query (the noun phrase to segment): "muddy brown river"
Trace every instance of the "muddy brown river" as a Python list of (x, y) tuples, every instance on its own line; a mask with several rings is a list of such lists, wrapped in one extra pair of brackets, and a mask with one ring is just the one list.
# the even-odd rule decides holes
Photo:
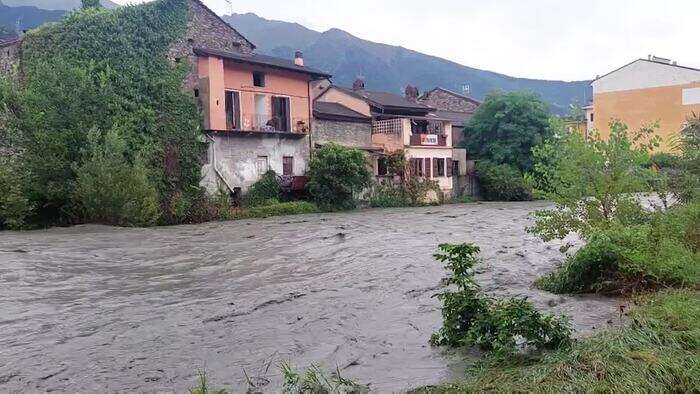
[(545, 243), (525, 233), (529, 212), (547, 205), (536, 203), (489, 203), (406, 209), (370, 210), (336, 214), (320, 214), (150, 229), (125, 229), (90, 225), (41, 231), (0, 233), (0, 392), (184, 392), (196, 382), (195, 370), (205, 368), (211, 382), (239, 393), (246, 389), (245, 373), (266, 392), (278, 392), (281, 380), (278, 364), (284, 360), (302, 368), (314, 363), (340, 371), (378, 392), (396, 392), (423, 385), (459, 380), (473, 355), (429, 347), (428, 338), (442, 323), (436, 293), (446, 272), (431, 256), (439, 242), (473, 242), (481, 245), (483, 261), (477, 275), (485, 291), (494, 296), (513, 295), (527, 296), (541, 309), (569, 315), (580, 336), (618, 320), (618, 300), (593, 297), (563, 297), (532, 289), (533, 280), (561, 263), (560, 243)]

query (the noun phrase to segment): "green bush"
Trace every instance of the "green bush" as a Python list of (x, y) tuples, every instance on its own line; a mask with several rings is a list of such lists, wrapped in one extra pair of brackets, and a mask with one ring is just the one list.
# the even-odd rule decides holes
[(262, 205), (241, 211), (234, 216), (239, 219), (250, 218), (265, 218), (275, 216), (295, 215), (298, 214), (314, 213), (319, 211), (318, 206), (313, 203), (305, 201), (291, 201), (293, 202), (273, 203), (266, 205)]
[(89, 134), (89, 151), (86, 160), (83, 165), (76, 170), (77, 178), (76, 194), (86, 221), (125, 226), (145, 226), (154, 225), (160, 216), (160, 209), (157, 190), (150, 182), (147, 170), (139, 158), (134, 165), (128, 163), (125, 157), (127, 146), (123, 138), (114, 130), (102, 137), (101, 133), (93, 130)]
[(371, 176), (365, 154), (360, 150), (341, 146), (336, 144), (328, 144), (315, 151), (311, 159), (309, 167), (309, 177), (308, 188), (311, 195), (321, 209), (330, 211), (351, 209), (355, 207), (356, 203), (354, 196), (370, 184)]
[(253, 207), (261, 205), (269, 205), (280, 197), (281, 189), (277, 178), (277, 174), (272, 170), (269, 170), (256, 182), (252, 185), (243, 200), (245, 207)]
[(371, 207), (383, 208), (400, 207), (405, 207), (411, 205), (402, 187), (390, 181), (379, 183), (373, 188), (369, 202)]
[(451, 245), (442, 244), (435, 256), (437, 260), (445, 263), (447, 269), (453, 273), (447, 283), (454, 288), (435, 295), (443, 304), (442, 312), (443, 320), (443, 327), (431, 337), (431, 343), (435, 345), (461, 346), (472, 345), (501, 354), (508, 354), (516, 351), (520, 340), (524, 340), (524, 345), (540, 349), (564, 347), (570, 343), (571, 329), (567, 319), (550, 315), (544, 315), (537, 311), (532, 304), (523, 298), (512, 298), (493, 301), (481, 294), (480, 289), (474, 278), (473, 268), (477, 261), (476, 255), (481, 251), (477, 246), (470, 244)]
[(532, 200), (532, 191), (528, 186), (517, 168), (506, 164), (497, 165), (486, 161), (478, 162), (476, 168), (479, 180), (480, 189), (483, 197), (487, 200), (494, 201), (527, 201)]
[(15, 230), (24, 229), (27, 224), (27, 220), (33, 213), (34, 207), (27, 197), (24, 188), (27, 183), (26, 174), (16, 161), (0, 157), (0, 229), (5, 228)]
[(626, 292), (666, 286), (697, 286), (700, 282), (700, 237), (700, 203), (676, 207), (667, 212), (656, 212), (648, 224), (629, 226), (614, 226), (610, 228), (596, 231), (589, 237), (588, 243), (567, 259), (561, 268), (537, 281), (538, 287), (555, 293)]
[(681, 159), (679, 156), (672, 154), (663, 152), (659, 152), (651, 155), (649, 160), (649, 164), (657, 167), (661, 169), (678, 169), (681, 165)]

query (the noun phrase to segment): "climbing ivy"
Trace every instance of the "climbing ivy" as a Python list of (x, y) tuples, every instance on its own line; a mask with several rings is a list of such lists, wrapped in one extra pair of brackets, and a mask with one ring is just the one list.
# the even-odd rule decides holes
[(161, 224), (191, 221), (201, 217), (196, 211), (203, 200), (203, 192), (199, 186), (202, 151), (204, 147), (200, 140), (200, 117), (194, 98), (183, 91), (183, 81), (188, 69), (188, 64), (172, 62), (167, 56), (174, 44), (185, 36), (187, 24), (188, 0), (158, 0), (144, 5), (124, 7), (114, 10), (90, 7), (70, 13), (61, 21), (44, 26), (27, 34), (23, 42), (22, 55), (23, 88), (21, 94), (24, 161), (33, 181), (27, 188), (28, 198), (36, 203), (37, 221), (53, 224), (90, 221), (76, 192), (76, 171), (88, 160), (88, 132), (121, 140), (126, 146), (123, 155), (127, 165), (146, 164), (150, 183), (158, 190)]

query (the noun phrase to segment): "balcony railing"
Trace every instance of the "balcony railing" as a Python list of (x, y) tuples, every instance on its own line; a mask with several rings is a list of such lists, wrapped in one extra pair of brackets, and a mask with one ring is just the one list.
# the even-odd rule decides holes
[(372, 134), (394, 134), (401, 135), (403, 131), (403, 120), (399, 118), (394, 119), (375, 121), (372, 124)]
[(440, 146), (442, 147), (447, 146), (447, 137), (443, 134), (412, 134), (410, 137), (410, 145), (415, 146)]
[(289, 118), (267, 115), (250, 115), (248, 116), (243, 116), (241, 127), (236, 128), (237, 130), (248, 131), (272, 132), (285, 133), (289, 133), (308, 134), (310, 130), (310, 123), (308, 118)]

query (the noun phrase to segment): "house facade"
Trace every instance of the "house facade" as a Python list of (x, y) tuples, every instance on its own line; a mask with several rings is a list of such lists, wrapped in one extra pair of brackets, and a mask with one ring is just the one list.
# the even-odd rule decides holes
[(211, 193), (223, 190), (238, 196), (244, 194), (267, 170), (273, 170), (293, 189), (304, 188), (304, 179), (312, 147), (310, 139), (312, 117), (311, 82), (321, 79), (328, 79), (330, 75), (305, 66), (300, 52), (292, 59), (283, 59), (256, 54), (254, 45), (198, 0), (190, 0), (187, 37), (172, 48), (170, 55), (172, 59), (187, 57), (192, 70), (184, 84), (198, 99), (203, 117), (203, 129), (209, 152), (202, 168), (202, 185)]
[(700, 113), (700, 70), (679, 65), (667, 59), (650, 56), (646, 59), (639, 59), (592, 81), (593, 93), (592, 106), (586, 108), (589, 131), (596, 129), (604, 138), (610, 134), (609, 122), (614, 119), (622, 120), (630, 130), (637, 130), (646, 125), (658, 122), (659, 126), (657, 133), (662, 139), (661, 151), (672, 151), (672, 140), (677, 137), (683, 128), (688, 118), (693, 113)]
[[(364, 89), (364, 82), (357, 80), (352, 88), (348, 88), (330, 85), (316, 98), (316, 107), (334, 105), (371, 119), (371, 124), (362, 128), (362, 144), (371, 140), (371, 147), (364, 150), (371, 151), (375, 176), (380, 178), (389, 175), (385, 159), (386, 155), (399, 151), (403, 151), (415, 174), (436, 181), (447, 196), (452, 195), (453, 186), (452, 179), (452, 126), (449, 120), (440, 118), (433, 113), (435, 109), (417, 101), (417, 91), (407, 90), (408, 98), (385, 92), (371, 91)], [(346, 130), (350, 130), (347, 124), (335, 123), (333, 134), (342, 134)], [(319, 138), (319, 133), (314, 132), (314, 139)]]

